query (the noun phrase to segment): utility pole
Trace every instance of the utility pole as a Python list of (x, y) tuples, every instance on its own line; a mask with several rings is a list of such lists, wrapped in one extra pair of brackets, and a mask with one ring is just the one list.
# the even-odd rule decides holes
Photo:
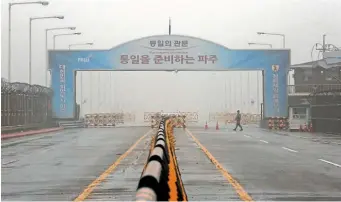
[(323, 48), (322, 49), (323, 55), (322, 56), (324, 60), (325, 57), (325, 55), (324, 57), (326, 49), (325, 47), (326, 45), (325, 40), (326, 34), (324, 34), (323, 37)]
[(256, 101), (257, 105), (257, 114), (260, 113), (259, 108), (260, 105), (259, 100), (259, 72), (257, 72), (257, 97), (256, 95), (257, 99), (257, 103)]
[(326, 45), (327, 45), (325, 40), (326, 36), (326, 34), (324, 34), (323, 37), (322, 48), (317, 48), (316, 46), (316, 50), (321, 51), (322, 51), (322, 58), (324, 59), (326, 57), (324, 56), (327, 49), (326, 50)]
[(89, 109), (91, 115), (93, 112), (92, 108), (93, 110), (93, 102), (92, 104), (93, 97), (92, 92), (93, 84), (92, 79), (93, 81), (93, 71), (90, 71), (89, 78), (90, 76), (90, 89), (89, 87), (90, 91), (90, 111)]
[(110, 108), (110, 113), (113, 113), (113, 106), (112, 102), (113, 104), (112, 99), (112, 71), (109, 71), (109, 80), (110, 84), (109, 89), (109, 93), (110, 97), (109, 102), (111, 107)]
[[(80, 71), (80, 76), (79, 74), (80, 78), (80, 84), (81, 82), (80, 89), (81, 87), (80, 92), (80, 101), (81, 99), (80, 104), (80, 112), (84, 113), (83, 112), (83, 75), (82, 77), (83, 71)], [(81, 113), (80, 114), (81, 116)]]
[(224, 110), (226, 113), (227, 109), (227, 87), (226, 76), (225, 79), (225, 94), (224, 101), (225, 99), (224, 107), (225, 109)]
[(243, 82), (242, 75), (243, 72), (240, 72), (240, 85), (241, 83), (240, 88), (240, 105), (241, 105), (239, 110), (244, 110), (242, 109), (243, 107), (243, 84), (242, 80)]
[(169, 16), (169, 35), (171, 35), (171, 18)]
[[(322, 48), (318, 49), (319, 48), (315, 48), (317, 49), (315, 50), (322, 51), (323, 54), (322, 59), (325, 59), (325, 52), (328, 51), (332, 51), (334, 50), (330, 48), (330, 45), (334, 46), (335, 47), (333, 44), (327, 44), (326, 43), (326, 39), (325, 41), (326, 35), (327, 34), (323, 34), (323, 37)], [(327, 69), (323, 71), (326, 73), (324, 74), (327, 74), (340, 83), (341, 83), (341, 79), (340, 79), (334, 75), (330, 74), (330, 73)], [(317, 46), (317, 44), (315, 45)], [(326, 48), (327, 47), (329, 48)]]
[(248, 71), (247, 73), (247, 97), (248, 109), (248, 113), (252, 112), (251, 111), (250, 107), (251, 109), (252, 107), (250, 105), (250, 75)]

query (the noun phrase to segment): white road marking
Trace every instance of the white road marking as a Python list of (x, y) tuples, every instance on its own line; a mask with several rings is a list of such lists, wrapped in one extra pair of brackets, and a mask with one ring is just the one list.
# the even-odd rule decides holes
[(285, 147), (281, 147), (284, 149), (292, 152), (299, 152)]
[(269, 143), (269, 142), (262, 140), (258, 140), (264, 143)]
[(341, 165), (335, 163), (322, 159), (317, 159), (319, 160), (332, 165), (336, 166), (341, 168)]
[(250, 138), (251, 138), (251, 136), (245, 135), (243, 136)]

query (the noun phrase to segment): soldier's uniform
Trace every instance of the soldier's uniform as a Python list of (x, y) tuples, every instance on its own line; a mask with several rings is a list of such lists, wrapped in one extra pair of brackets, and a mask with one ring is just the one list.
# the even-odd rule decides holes
[(243, 131), (243, 129), (240, 123), (241, 121), (241, 115), (239, 110), (238, 109), (237, 114), (235, 119), (236, 121), (236, 125), (235, 129), (232, 130), (236, 131), (237, 127), (240, 127), (240, 131)]

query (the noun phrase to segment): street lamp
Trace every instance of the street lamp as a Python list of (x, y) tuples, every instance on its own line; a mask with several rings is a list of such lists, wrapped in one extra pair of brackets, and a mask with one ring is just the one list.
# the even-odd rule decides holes
[(32, 32), (32, 21), (36, 20), (53, 19), (64, 19), (64, 16), (47, 16), (43, 17), (32, 17), (30, 18), (29, 27), (29, 84), (31, 84), (32, 78), (32, 71), (31, 67), (32, 57), (32, 40), (31, 36)]
[(9, 83), (11, 80), (11, 10), (12, 6), (19, 5), (37, 4), (42, 4), (40, 5), (46, 6), (50, 3), (46, 1), (32, 1), (30, 2), (17, 2), (9, 3), (9, 9), (8, 26), (9, 26), (8, 31), (8, 69), (8, 77)]
[(56, 37), (61, 36), (77, 35), (79, 35), (81, 34), (81, 32), (73, 32), (75, 33), (62, 34), (58, 34), (53, 36), (53, 49), (55, 49), (55, 43)]
[(92, 46), (94, 44), (92, 43), (79, 43), (77, 44), (70, 44), (69, 46), (69, 50), (70, 50), (72, 46), (77, 46), (88, 45)]
[(75, 30), (77, 28), (75, 27), (57, 27), (55, 28), (51, 28), (45, 29), (45, 46), (46, 62), (46, 70), (45, 68), (46, 73), (45, 78), (45, 83), (47, 87), (48, 85), (47, 80), (49, 68), (48, 67), (48, 31), (59, 30), (67, 30), (67, 29), (71, 30)]
[(257, 32), (258, 35), (271, 35), (282, 36), (283, 38), (283, 48), (285, 48), (285, 35), (284, 34), (274, 33), (269, 33), (261, 32)]
[(272, 48), (272, 44), (266, 43), (259, 43), (255, 42), (252, 42), (248, 43), (249, 46), (254, 45), (266, 45), (271, 47), (269, 48)]

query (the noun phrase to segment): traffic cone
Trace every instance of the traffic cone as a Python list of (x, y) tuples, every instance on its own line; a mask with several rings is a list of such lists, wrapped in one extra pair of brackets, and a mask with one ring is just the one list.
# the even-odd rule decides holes
[(208, 125), (206, 120), (205, 126), (205, 130), (209, 129), (208, 128)]
[(218, 121), (216, 125), (216, 130), (219, 130), (219, 126)]

